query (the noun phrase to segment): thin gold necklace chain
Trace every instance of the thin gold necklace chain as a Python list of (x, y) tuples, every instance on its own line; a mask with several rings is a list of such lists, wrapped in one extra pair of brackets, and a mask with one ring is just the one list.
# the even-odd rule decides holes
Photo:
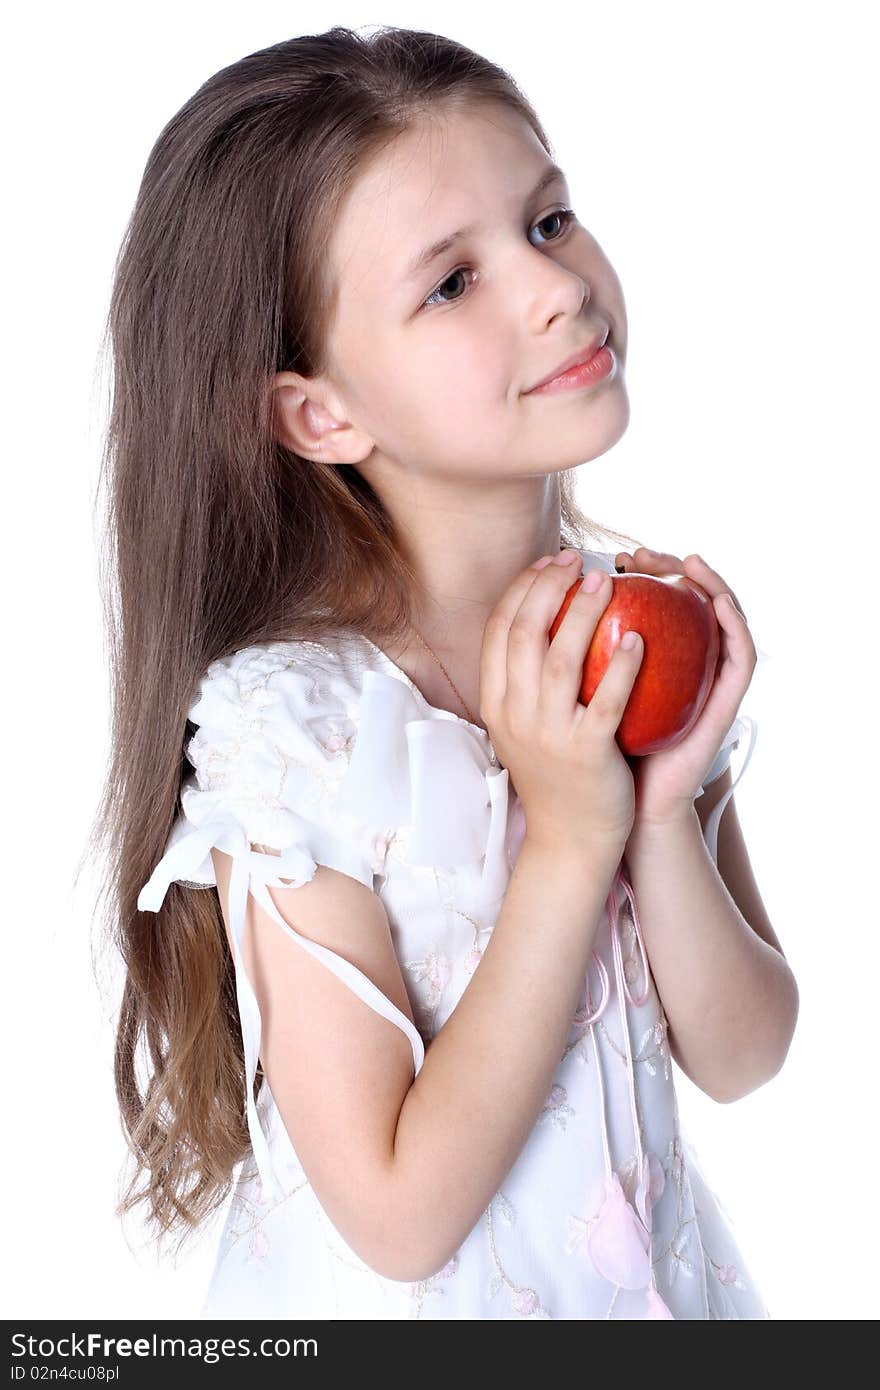
[[(417, 629), (410, 623), (411, 629), (424, 647), (439, 667), (465, 710), (468, 718), (472, 724), (478, 725), (479, 721), (473, 715), (448, 673), (442, 662)], [(564, 539), (560, 536), (560, 547), (564, 549)]]
[(464, 708), (471, 723), (478, 724), (472, 713), (437, 655), (418, 631), (411, 623), (412, 630), (422, 644), (440, 668), (449, 684)]

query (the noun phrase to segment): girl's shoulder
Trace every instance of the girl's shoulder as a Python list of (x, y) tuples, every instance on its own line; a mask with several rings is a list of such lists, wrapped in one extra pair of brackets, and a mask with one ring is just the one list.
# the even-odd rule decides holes
[(179, 810), (162, 858), (138, 899), (140, 908), (157, 911), (168, 883), (176, 879), (194, 888), (215, 885), (211, 845), (235, 856), (248, 853), (250, 845), (266, 846), (288, 857), (284, 879), (292, 880), (320, 863), (347, 873), (371, 887), (377, 850), (372, 820), (340, 799), (357, 739), (363, 670), (368, 658), (363, 646), (346, 640), (323, 643), (285, 640), (240, 648), (211, 662), (199, 681), (187, 715), (195, 729), (182, 745), (190, 770), (182, 779)]
[(196, 730), (184, 749), (202, 790), (238, 787), (244, 794), (254, 788), (269, 789), (278, 783), (280, 769), (289, 769), (329, 790), (340, 754), (350, 749), (356, 732), (354, 720), (361, 687), (365, 655), (363, 644), (344, 638), (323, 642), (284, 640), (239, 649), (212, 662), (200, 680), (187, 717)]
[(295, 639), (274, 641), (238, 649), (211, 662), (201, 677), (188, 712), (189, 721), (198, 726), (228, 727), (242, 732), (253, 724), (295, 719), (299, 713), (311, 714), (319, 703), (331, 704), (348, 701), (359, 689), (366, 654), (363, 642), (350, 635), (341, 635), (322, 642)]

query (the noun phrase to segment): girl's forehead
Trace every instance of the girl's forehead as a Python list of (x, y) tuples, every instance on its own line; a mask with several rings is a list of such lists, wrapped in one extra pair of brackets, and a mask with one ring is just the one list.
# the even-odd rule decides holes
[(543, 146), (526, 120), (519, 113), (497, 103), (418, 118), (373, 157), (355, 181), (348, 200), (351, 207), (366, 199), (412, 202), (418, 208), (427, 207), (441, 197), (480, 183), (493, 173), (497, 182), (512, 182), (516, 174), (518, 160), (530, 155), (537, 161), (548, 158)]
[(430, 276), (430, 264), (416, 267), (423, 254), (454, 233), (511, 213), (520, 214), (525, 197), (550, 166), (549, 155), (526, 120), (518, 113), (495, 105), (489, 110), (457, 111), (417, 122), (377, 154), (353, 184), (331, 237), (330, 253), (338, 280), (365, 293), (371, 284), (380, 283), (383, 295), (411, 292), (420, 267)]

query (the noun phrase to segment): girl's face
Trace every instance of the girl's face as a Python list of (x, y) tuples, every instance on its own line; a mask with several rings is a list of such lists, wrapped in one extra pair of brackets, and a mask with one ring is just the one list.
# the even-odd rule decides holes
[[(535, 192), (552, 163), (525, 119), (502, 104), (491, 103), (460, 112), (444, 112), (397, 138), (358, 179), (331, 234), (328, 251), (339, 295), (329, 341), (327, 409), (366, 435), (369, 445), (357, 466), (381, 493), (409, 485), (428, 494), (447, 485), (512, 483), (516, 493), (525, 479), (541, 478), (606, 452), (623, 434), (630, 416), (624, 376), (628, 328), (621, 284), (593, 235), (563, 209), (573, 206), (565, 178), (556, 177)], [(607, 329), (616, 365), (611, 377), (590, 388), (547, 395), (525, 393)], [(425, 249), (466, 225), (470, 230), (427, 262), (419, 263)]]

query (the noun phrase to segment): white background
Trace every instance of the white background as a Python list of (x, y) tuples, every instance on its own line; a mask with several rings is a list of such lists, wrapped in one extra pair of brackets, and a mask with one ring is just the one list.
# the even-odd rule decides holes
[(4, 927), (5, 945), (4, 1316), (27, 1318), (196, 1317), (219, 1235), (219, 1218), (180, 1262), (158, 1261), (131, 1218), (124, 1231), (113, 1212), (127, 1156), (113, 1092), (112, 1052), (121, 978), (110, 955), (97, 955), (92, 869), (73, 885), (107, 760), (109, 703), (92, 516), (105, 404), (95, 373), (114, 260), (152, 142), (169, 118), (214, 71), (267, 44), (334, 25), (400, 24), (451, 35), (508, 68), (535, 104), (569, 180), (576, 210), (604, 247), (623, 282), (629, 317), (628, 386), (633, 416), (623, 441), (579, 473), (586, 512), (678, 556), (699, 550), (737, 592), (763, 655), (742, 709), (759, 723), (756, 751), (734, 795), (763, 899), (800, 985), (800, 1026), (781, 1075), (733, 1106), (714, 1105), (676, 1069), (682, 1119), (774, 1319), (876, 1318), (877, 913), (871, 877), (877, 757), (875, 481), (878, 459), (878, 279), (876, 58), (868, 4), (557, 3), (550, 6), (404, 4), (154, 3), (43, 5), (6, 20), (3, 107), (5, 184), (4, 481), (6, 676)]

